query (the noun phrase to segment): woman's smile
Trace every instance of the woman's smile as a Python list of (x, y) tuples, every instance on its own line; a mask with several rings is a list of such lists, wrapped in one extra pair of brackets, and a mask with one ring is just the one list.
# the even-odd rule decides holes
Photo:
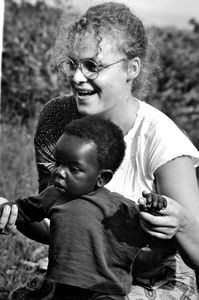
[(96, 91), (91, 89), (77, 88), (76, 87), (75, 92), (78, 97), (79, 98), (92, 96), (92, 95), (96, 94)]

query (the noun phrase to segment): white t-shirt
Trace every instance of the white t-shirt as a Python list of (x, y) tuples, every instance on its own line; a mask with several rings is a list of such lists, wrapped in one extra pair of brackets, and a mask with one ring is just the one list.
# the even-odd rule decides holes
[(121, 165), (114, 175), (111, 181), (105, 186), (110, 190), (120, 193), (125, 196), (136, 201), (141, 197), (143, 190), (157, 192), (154, 180), (154, 173), (157, 169), (159, 167), (171, 160), (177, 157), (184, 156), (190, 156), (192, 159), (195, 167), (199, 165), (199, 152), (186, 135), (177, 127), (175, 123), (159, 110), (144, 102), (138, 100), (139, 104), (139, 108), (133, 128), (128, 132), (124, 138), (126, 143), (126, 148), (125, 157)]

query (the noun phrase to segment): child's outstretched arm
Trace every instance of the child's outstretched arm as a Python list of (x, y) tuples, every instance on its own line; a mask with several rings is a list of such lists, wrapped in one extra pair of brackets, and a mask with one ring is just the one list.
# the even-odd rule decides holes
[[(48, 201), (43, 202), (43, 198), (41, 193), (40, 195), (27, 197), (28, 198), (18, 199), (13, 202), (14, 201), (8, 201), (4, 197), (4, 202), (0, 201), (0, 233), (4, 233), (5, 229), (10, 221), (14, 217), (12, 213), (13, 209), (17, 210), (17, 215), (15, 219), (15, 223), (16, 227), (20, 230), (24, 225), (25, 224), (31, 223), (38, 222), (44, 219), (49, 204)], [(42, 203), (44, 204), (42, 207)]]
[[(19, 210), (17, 205), (16, 204), (10, 205), (10, 201), (9, 203), (7, 199), (0, 197), (0, 205), (5, 203), (5, 205), (0, 212), (0, 234), (7, 235), (11, 233), (16, 230), (16, 224), (18, 216)], [(50, 237), (49, 225), (45, 220), (41, 222), (30, 223), (26, 223), (26, 226), (22, 226), (21, 228), (18, 228), (21, 232), (29, 238), (48, 245)], [(34, 230), (32, 229), (34, 226)]]

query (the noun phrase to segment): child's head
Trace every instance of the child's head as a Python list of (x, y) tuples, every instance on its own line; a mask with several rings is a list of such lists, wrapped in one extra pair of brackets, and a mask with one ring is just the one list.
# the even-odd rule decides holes
[(55, 154), (56, 164), (52, 176), (53, 183), (56, 188), (73, 196), (77, 196), (94, 191), (108, 183), (111, 179), (113, 174), (122, 162), (125, 151), (125, 145), (122, 132), (117, 126), (110, 121), (101, 119), (97, 117), (90, 116), (75, 120), (66, 126), (64, 132), (58, 141), (55, 148)]

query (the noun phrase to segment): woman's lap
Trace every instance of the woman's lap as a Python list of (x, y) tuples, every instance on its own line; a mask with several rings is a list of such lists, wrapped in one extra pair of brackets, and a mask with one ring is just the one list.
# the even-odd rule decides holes
[(156, 275), (150, 277), (146, 280), (139, 278), (132, 286), (131, 291), (129, 295), (129, 300), (199, 300), (199, 295), (197, 289), (196, 278), (194, 270), (188, 267), (183, 261), (179, 254), (177, 254), (172, 258), (175, 258), (164, 262), (163, 269), (156, 271)]
[[(131, 290), (127, 298), (130, 300), (199, 300), (199, 296), (197, 292), (196, 278), (194, 270), (191, 269), (184, 263), (179, 255), (176, 255), (173, 260), (169, 260), (165, 263), (164, 267), (160, 272), (156, 271), (156, 276), (149, 276), (147, 280), (143, 280), (142, 278), (137, 278), (136, 282), (132, 285)], [(39, 290), (42, 285), (44, 277), (40, 276), (42, 277), (37, 277), (37, 279), (27, 283), (26, 287), (22, 287), (16, 298), (16, 292), (10, 294), (9, 300), (30, 300), (35, 299), (35, 289)], [(46, 291), (49, 296), (54, 293), (54, 285), (47, 282), (44, 290)], [(47, 297), (45, 300), (49, 298)]]
[(128, 294), (129, 300), (198, 300), (199, 298), (199, 297), (196, 290), (191, 287), (189, 287), (180, 282), (174, 281), (169, 281), (168, 283), (157, 289), (144, 288), (144, 287), (133, 285), (130, 293), (129, 296)]

